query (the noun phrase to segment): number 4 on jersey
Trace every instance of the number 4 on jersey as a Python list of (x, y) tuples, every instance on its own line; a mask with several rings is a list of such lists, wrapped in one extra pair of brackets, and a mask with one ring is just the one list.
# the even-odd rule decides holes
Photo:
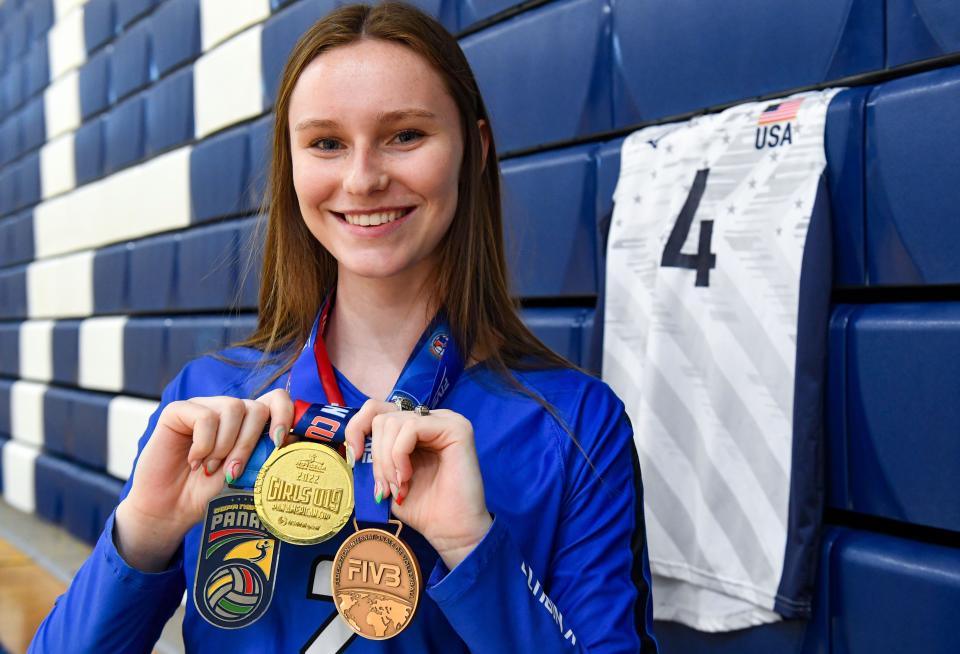
[(713, 221), (701, 221), (697, 254), (687, 254), (680, 251), (688, 236), (695, 215), (705, 190), (706, 184), (710, 169), (702, 169), (697, 172), (693, 185), (667, 240), (661, 259), (661, 267), (673, 267), (696, 270), (695, 287), (709, 287), (709, 271), (716, 267), (716, 255), (710, 252), (712, 236)]

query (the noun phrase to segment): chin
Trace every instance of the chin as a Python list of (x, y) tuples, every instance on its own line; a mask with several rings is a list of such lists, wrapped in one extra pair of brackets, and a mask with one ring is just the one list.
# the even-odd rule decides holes
[(348, 259), (339, 261), (339, 269), (341, 274), (345, 273), (369, 279), (387, 279), (403, 274), (413, 266), (405, 266), (398, 262), (385, 261), (382, 259), (372, 261), (368, 260), (357, 261)]

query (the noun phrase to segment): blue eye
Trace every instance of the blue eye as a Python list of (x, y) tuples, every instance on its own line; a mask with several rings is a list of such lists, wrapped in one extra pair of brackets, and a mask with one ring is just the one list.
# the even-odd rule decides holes
[(416, 130), (403, 130), (397, 134), (396, 138), (399, 143), (404, 144), (408, 144), (413, 142), (418, 139), (423, 137), (422, 133)]
[(340, 143), (334, 139), (328, 138), (321, 138), (313, 142), (310, 146), (325, 151), (330, 151), (340, 149)]

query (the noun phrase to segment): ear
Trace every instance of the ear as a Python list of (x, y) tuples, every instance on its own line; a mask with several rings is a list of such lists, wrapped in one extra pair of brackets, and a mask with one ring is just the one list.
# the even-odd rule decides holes
[(481, 170), (485, 169), (485, 167), (491, 139), (490, 129), (488, 123), (483, 119), (479, 119), (477, 123), (480, 134), (482, 153), (482, 163)]

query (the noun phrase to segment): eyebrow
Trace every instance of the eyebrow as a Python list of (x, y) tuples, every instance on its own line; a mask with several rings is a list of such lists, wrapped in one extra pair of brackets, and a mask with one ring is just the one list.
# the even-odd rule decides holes
[[(377, 122), (389, 124), (399, 122), (405, 119), (416, 117), (428, 119), (436, 119), (435, 113), (420, 109), (404, 109), (394, 111), (377, 113)], [(333, 120), (312, 118), (304, 120), (298, 123), (295, 127), (295, 131), (299, 131), (310, 128), (334, 128), (339, 127), (339, 123)]]

